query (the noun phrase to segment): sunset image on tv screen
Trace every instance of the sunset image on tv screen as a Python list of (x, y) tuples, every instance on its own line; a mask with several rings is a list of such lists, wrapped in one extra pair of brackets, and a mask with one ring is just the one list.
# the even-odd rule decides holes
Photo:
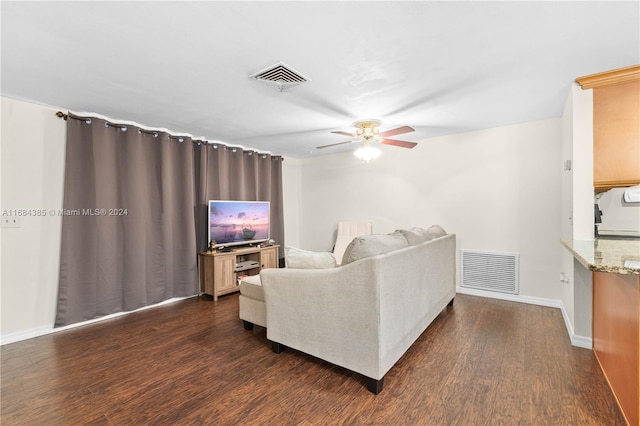
[(210, 240), (214, 240), (218, 244), (238, 243), (255, 241), (256, 240), (265, 240), (269, 238), (269, 202), (261, 202), (222, 201), (209, 201), (209, 214)]

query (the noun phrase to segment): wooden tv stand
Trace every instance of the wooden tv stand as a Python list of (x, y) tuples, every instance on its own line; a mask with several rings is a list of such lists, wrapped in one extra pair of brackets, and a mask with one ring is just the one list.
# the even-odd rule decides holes
[[(258, 275), (263, 268), (277, 268), (279, 263), (278, 245), (263, 247), (252, 247), (238, 248), (228, 252), (198, 252), (199, 295), (208, 294), (213, 296), (214, 301), (218, 300), (218, 296), (238, 291), (240, 278), (244, 275)], [(247, 263), (256, 263), (251, 266)]]

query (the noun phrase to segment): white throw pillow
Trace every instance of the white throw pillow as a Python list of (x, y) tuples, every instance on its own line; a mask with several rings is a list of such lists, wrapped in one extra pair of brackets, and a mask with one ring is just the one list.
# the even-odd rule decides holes
[(285, 264), (287, 268), (296, 269), (327, 269), (336, 267), (336, 261), (333, 253), (327, 252), (316, 252), (308, 251), (293, 247), (285, 247)]

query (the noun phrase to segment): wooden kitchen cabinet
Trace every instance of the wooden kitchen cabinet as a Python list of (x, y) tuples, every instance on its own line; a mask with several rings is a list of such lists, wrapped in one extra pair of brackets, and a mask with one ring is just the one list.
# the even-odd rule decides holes
[(597, 192), (605, 191), (611, 188), (629, 186), (640, 184), (640, 65), (582, 77), (575, 80), (585, 89), (593, 89), (593, 162), (594, 186)]
[(640, 294), (639, 288), (640, 282), (640, 276), (603, 272), (593, 272), (593, 350), (609, 384), (629, 425), (638, 426), (640, 422)]
[[(230, 252), (198, 252), (199, 294), (210, 294), (217, 302), (218, 296), (239, 291), (239, 278), (245, 275), (258, 275), (263, 268), (277, 268), (279, 263), (279, 245), (260, 247), (238, 248)], [(248, 265), (245, 263), (253, 263)]]

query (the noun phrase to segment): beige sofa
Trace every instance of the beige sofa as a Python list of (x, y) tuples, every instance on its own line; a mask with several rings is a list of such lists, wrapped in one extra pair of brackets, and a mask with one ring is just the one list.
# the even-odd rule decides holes
[(359, 238), (360, 246), (345, 254), (346, 264), (340, 267), (324, 269), (265, 269), (260, 273), (261, 289), (258, 282), (241, 284), (240, 316), (249, 330), (255, 324), (265, 326), (274, 352), (278, 353), (287, 346), (364, 375), (367, 379), (367, 388), (377, 395), (382, 389), (384, 376), (443, 309), (448, 305), (452, 306), (455, 293), (455, 234), (448, 234), (425, 242), (413, 241), (404, 243), (404, 247), (381, 254), (366, 256), (381, 250), (367, 246), (367, 242), (383, 237), (369, 236)]

